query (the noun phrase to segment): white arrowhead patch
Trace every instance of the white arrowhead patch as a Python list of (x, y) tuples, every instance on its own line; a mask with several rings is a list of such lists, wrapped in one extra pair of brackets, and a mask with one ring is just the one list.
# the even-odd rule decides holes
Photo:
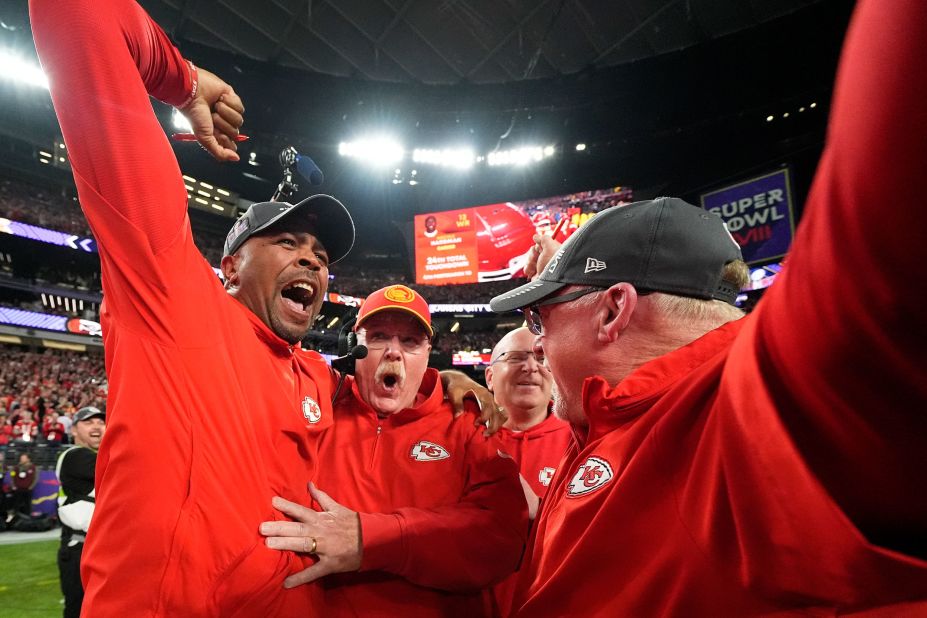
[(603, 457), (590, 456), (577, 470), (567, 487), (567, 497), (576, 497), (586, 495), (598, 490), (611, 481), (614, 475), (612, 467)]
[(318, 423), (321, 419), (322, 413), (319, 405), (313, 398), (306, 396), (302, 403), (302, 412), (304, 416), (309, 423)]
[(410, 456), (414, 461), (435, 461), (449, 458), (450, 454), (445, 448), (437, 444), (427, 441), (422, 440), (415, 444), (411, 449)]

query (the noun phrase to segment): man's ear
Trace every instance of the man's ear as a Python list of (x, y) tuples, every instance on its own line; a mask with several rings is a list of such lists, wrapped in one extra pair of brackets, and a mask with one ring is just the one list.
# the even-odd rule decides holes
[(628, 283), (623, 282), (612, 285), (601, 296), (595, 314), (598, 340), (604, 343), (614, 342), (627, 327), (636, 308), (638, 297), (635, 287)]
[(491, 364), (485, 368), (484, 373), (487, 389), (491, 392), (493, 391), (492, 380), (493, 370)]
[(237, 254), (233, 255), (226, 255), (221, 259), (220, 266), (225, 282), (226, 289), (233, 288), (238, 286), (238, 264), (241, 257)]

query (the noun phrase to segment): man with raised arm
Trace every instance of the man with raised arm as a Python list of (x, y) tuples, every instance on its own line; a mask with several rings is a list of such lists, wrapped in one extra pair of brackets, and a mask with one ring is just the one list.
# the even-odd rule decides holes
[[(927, 163), (927, 15), (921, 0), (864, 0), (858, 4), (839, 72), (826, 145), (786, 270), (746, 318), (732, 305), (747, 276), (739, 249), (717, 216), (673, 198), (662, 198), (602, 211), (556, 250), (537, 279), (490, 301), (494, 311), (524, 308), (556, 383), (555, 412), (572, 424), (576, 438), (542, 505), (514, 599), (515, 616), (771, 616), (798, 615), (921, 616), (927, 614), (927, 347), (923, 307), (909, 296), (924, 287), (923, 261), (927, 255), (923, 176)], [(548, 255), (554, 243), (539, 238)]]
[(317, 586), (284, 589), (282, 580), (310, 564), (297, 554), (268, 550), (258, 533), (258, 523), (281, 516), (271, 508), (272, 495), (304, 500), (307, 480), (316, 469), (316, 434), (331, 424), (331, 371), (320, 355), (299, 349), (327, 290), (329, 264), (346, 255), (354, 240), (354, 227), (346, 209), (334, 198), (316, 195), (297, 204), (267, 203), (253, 205), (228, 234), (222, 265), (227, 292), (193, 243), (187, 212), (187, 197), (175, 157), (152, 110), (149, 95), (178, 107), (189, 120), (200, 143), (218, 160), (237, 161), (234, 141), (245, 109), (233, 89), (219, 78), (185, 60), (143, 10), (131, 0), (33, 0), (30, 9), (36, 47), (45, 69), (84, 211), (99, 244), (105, 301), (102, 313), (109, 392), (106, 439), (98, 453), (96, 508), (83, 555), (84, 616), (309, 616), (316, 612)]

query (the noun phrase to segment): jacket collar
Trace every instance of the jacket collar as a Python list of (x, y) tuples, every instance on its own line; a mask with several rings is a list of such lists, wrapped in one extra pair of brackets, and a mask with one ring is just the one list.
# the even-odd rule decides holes
[(301, 343), (292, 345), (282, 339), (277, 335), (247, 307), (230, 295), (229, 298), (247, 317), (251, 324), (258, 339), (268, 346), (275, 355), (280, 356), (290, 356), (294, 350), (301, 349)]
[(520, 431), (514, 431), (508, 428), (504, 427), (499, 430), (500, 432), (514, 436), (518, 436), (525, 440), (529, 440), (542, 437), (547, 434), (559, 429), (563, 422), (552, 414), (548, 405), (548, 414), (544, 420), (537, 424), (527, 429)]
[(585, 379), (582, 393), (583, 407), (589, 422), (589, 433), (585, 441), (593, 440), (638, 417), (648, 411), (657, 400), (673, 385), (720, 352), (726, 350), (746, 322), (743, 318), (728, 323), (707, 333), (701, 337), (684, 346), (650, 361), (639, 367), (613, 387), (601, 376), (593, 376)]

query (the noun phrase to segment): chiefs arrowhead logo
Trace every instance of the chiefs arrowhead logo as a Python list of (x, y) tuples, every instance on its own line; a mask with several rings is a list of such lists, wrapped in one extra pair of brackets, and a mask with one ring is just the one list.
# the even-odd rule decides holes
[(410, 453), (411, 460), (419, 461), (435, 461), (449, 458), (451, 454), (443, 447), (434, 443), (426, 441), (420, 441), (413, 446)]
[(593, 492), (599, 489), (608, 483), (613, 477), (613, 470), (610, 464), (603, 458), (594, 456), (590, 456), (577, 470), (567, 487), (567, 497), (579, 497)]
[(307, 396), (302, 403), (302, 412), (307, 421), (314, 424), (320, 421), (322, 414), (319, 404), (311, 398)]
[(555, 468), (549, 467), (545, 467), (540, 470), (538, 477), (539, 482), (545, 487), (549, 486), (556, 471)]

